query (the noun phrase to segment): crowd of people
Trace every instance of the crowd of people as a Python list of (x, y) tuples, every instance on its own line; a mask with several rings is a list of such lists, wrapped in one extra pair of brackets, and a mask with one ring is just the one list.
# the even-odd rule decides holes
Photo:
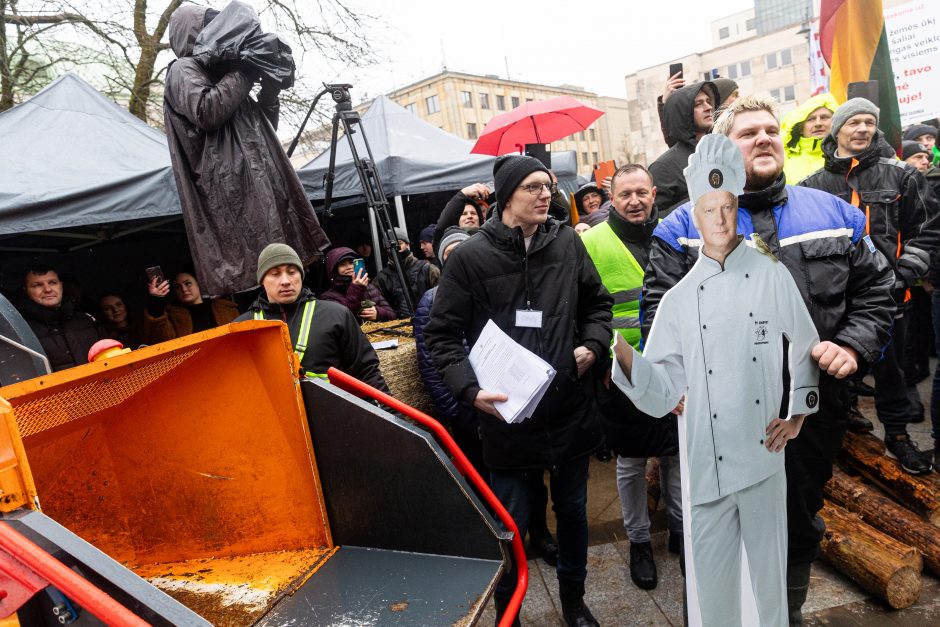
[[(776, 493), (782, 542), (754, 588), (763, 623), (798, 625), (824, 528), (818, 514), (844, 431), (871, 432), (874, 426), (858, 409), (858, 395), (872, 395), (888, 454), (912, 475), (940, 471), (938, 459), (922, 453), (908, 435), (908, 424), (926, 419), (915, 385), (930, 375), (928, 359), (940, 324), (940, 293), (935, 293), (940, 245), (940, 156), (935, 125), (918, 124), (905, 131), (900, 159), (878, 128), (879, 107), (859, 97), (840, 104), (828, 93), (812, 97), (781, 120), (773, 99), (745, 94), (729, 79), (688, 83), (679, 74), (670, 78), (658, 103), (667, 151), (650, 164), (622, 164), (611, 177), (582, 186), (568, 203), (549, 167), (529, 156), (503, 156), (494, 162), (493, 187), (477, 181), (460, 190), (414, 241), (403, 227), (394, 229), (398, 264), (379, 264), (367, 241), (330, 248), (324, 257), (328, 288), (316, 295), (304, 282), (309, 265), (289, 244), (256, 242), (257, 298), (244, 312), (226, 298), (206, 298), (194, 270), (150, 278), (144, 309), (130, 312), (121, 294), (103, 293), (94, 310), (67, 291), (55, 268), (36, 264), (25, 271), (19, 308), (56, 371), (87, 362), (92, 344), (106, 337), (134, 349), (241, 320), (284, 321), (306, 376), (321, 377), (333, 366), (388, 392), (363, 323), (401, 319), (413, 321), (419, 371), (439, 417), (507, 508), (532, 550), (556, 566), (563, 616), (569, 625), (597, 625), (584, 599), (587, 570), (587, 479), (590, 454), (611, 450), (630, 552), (630, 578), (643, 590), (658, 586), (646, 496), (646, 461), (658, 457), (671, 552), (684, 557), (678, 417), (687, 412), (696, 476), (691, 485), (692, 519), (721, 507), (739, 512), (746, 492), (773, 480), (761, 503)], [(544, 398), (525, 421), (508, 424), (498, 410), (505, 393), (481, 388), (469, 359), (470, 349), (489, 320), (557, 371)], [(637, 352), (654, 336), (659, 360), (679, 360), (672, 373), (687, 378), (691, 407), (685, 408), (685, 388), (648, 400), (656, 380)], [(704, 616), (729, 615), (722, 586), (734, 584), (703, 571), (697, 578)], [(745, 418), (738, 409), (743, 402), (755, 404), (754, 437), (727, 430)], [(509, 571), (494, 591), (498, 616), (505, 612), (516, 578)], [(665, 339), (701, 335), (699, 353), (663, 349)], [(940, 442), (940, 371), (936, 372), (931, 407), (934, 440)], [(744, 283), (710, 281), (733, 266), (744, 273)], [(544, 517), (549, 494), (557, 524), (557, 539), (550, 534)], [(776, 322), (786, 309), (781, 291), (798, 307), (784, 326)], [(780, 372), (783, 334), (789, 344), (790, 375)], [(729, 193), (723, 205), (698, 202), (716, 189)], [(738, 176), (733, 154), (741, 157), (740, 191), (732, 183)], [(741, 529), (750, 556), (755, 535)], [(813, 337), (812, 353), (793, 351)], [(696, 571), (710, 563), (704, 547)], [(819, 383), (807, 381), (807, 361)], [(768, 271), (765, 256), (780, 263)]]

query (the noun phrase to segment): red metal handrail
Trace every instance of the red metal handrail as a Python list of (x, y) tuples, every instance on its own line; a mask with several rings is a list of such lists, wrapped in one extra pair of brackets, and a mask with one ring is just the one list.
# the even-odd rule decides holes
[(414, 420), (430, 430), (453, 457), (454, 465), (470, 482), (485, 502), (491, 507), (502, 524), (513, 534), (512, 545), (517, 574), (516, 587), (498, 627), (510, 627), (518, 615), (527, 589), (528, 581), (528, 568), (523, 541), (511, 516), (456, 443), (443, 425), (435, 419), (381, 391), (335, 368), (330, 368), (327, 373), (330, 383), (352, 393), (374, 399)]
[(109, 626), (144, 627), (150, 625), (90, 582), (79, 575), (7, 524), (0, 524), (0, 549), (11, 555), (93, 615)]

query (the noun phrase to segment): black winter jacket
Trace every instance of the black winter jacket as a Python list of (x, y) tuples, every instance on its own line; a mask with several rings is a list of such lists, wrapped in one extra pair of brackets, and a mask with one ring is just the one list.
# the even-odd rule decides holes
[(434, 405), (437, 418), (446, 424), (451, 422), (458, 414), (459, 404), (443, 380), (440, 372), (434, 365), (429, 352), (425, 338), (424, 331), (430, 318), (431, 311), (438, 287), (434, 287), (427, 291), (417, 305), (413, 321), (413, 328), (416, 344), (418, 370), (427, 391)]
[(665, 103), (663, 115), (664, 126), (675, 143), (648, 167), (657, 190), (655, 204), (661, 217), (665, 217), (675, 207), (688, 200), (689, 196), (683, 170), (687, 167), (689, 156), (694, 152), (697, 141), (693, 115), (695, 97), (704, 89), (709, 90), (712, 95), (712, 103), (717, 107), (718, 91), (713, 82), (698, 82), (684, 87), (674, 92)]
[(301, 324), (303, 304), (309, 301), (316, 300), (309, 340), (301, 365), (309, 373), (325, 374), (330, 367), (334, 367), (384, 392), (389, 391), (380, 371), (378, 358), (370, 343), (361, 330), (353, 313), (343, 305), (329, 301), (317, 300), (308, 288), (303, 288), (297, 300), (291, 305), (270, 304), (263, 289), (248, 311), (237, 318), (236, 322), (254, 319), (254, 312), (264, 311), (264, 319), (282, 321), (288, 325), (292, 343), (296, 345)]
[(54, 372), (87, 363), (87, 352), (93, 344), (104, 337), (93, 317), (75, 309), (71, 301), (64, 299), (59, 307), (51, 308), (40, 305), (27, 298), (23, 298), (17, 308), (36, 335), (49, 361)]
[[(678, 454), (678, 438), (677, 417), (672, 414), (659, 418), (642, 413), (616, 385), (610, 385), (608, 389), (599, 386), (598, 396), (607, 444), (618, 456), (631, 457), (646, 457)], [(653, 232), (659, 221), (655, 207), (649, 220), (642, 224), (633, 224), (624, 219), (615, 211), (611, 211), (607, 220), (611, 228), (631, 253), (641, 267), (646, 267)]]
[[(440, 274), (440, 270), (426, 261), (415, 258), (411, 252), (403, 258), (401, 256), (402, 272), (408, 285), (412, 304), (416, 306), (421, 296), (429, 289), (437, 285)], [(414, 312), (409, 308), (394, 265), (390, 262), (381, 270), (376, 279), (376, 284), (391, 307), (395, 310), (397, 318), (410, 318)]]
[[(489, 414), (479, 412), (485, 464), (496, 469), (548, 468), (590, 452), (600, 444), (601, 433), (594, 396), (594, 376), (589, 371), (579, 380), (573, 350), (582, 345), (592, 350), (597, 358), (594, 371), (602, 374), (608, 367), (612, 301), (576, 232), (551, 218), (535, 232), (527, 253), (521, 229), (504, 226), (497, 213), (485, 223), (479, 233), (462, 244), (449, 256), (424, 334), (428, 348), (448, 387), (458, 399), (472, 403), (480, 389), (463, 342), (472, 346), (490, 318), (521, 345), (542, 357), (558, 372), (531, 419), (511, 425)], [(527, 309), (542, 311), (541, 329), (515, 327), (516, 310)]]
[[(767, 190), (739, 195), (738, 232), (749, 239), (751, 233), (757, 233), (790, 272), (807, 306), (820, 338), (854, 348), (860, 355), (859, 372), (866, 372), (868, 367), (879, 359), (886, 344), (896, 308), (891, 292), (895, 280), (890, 267), (865, 234), (865, 217), (859, 210), (829, 194), (810, 189), (785, 185), (782, 176)], [(702, 240), (691, 221), (690, 208), (687, 203), (665, 219), (655, 230), (645, 276), (641, 312), (644, 338), (648, 332), (663, 294), (685, 275), (697, 259)]]
[(839, 158), (836, 154), (837, 143), (832, 136), (826, 136), (822, 145), (825, 162), (824, 168), (805, 178), (799, 185), (828, 192), (860, 208), (866, 215), (867, 229), (875, 246), (886, 257), (896, 274), (895, 295), (899, 303), (903, 302), (904, 290), (912, 286), (927, 273), (931, 256), (940, 246), (940, 213), (937, 209), (936, 201), (923, 176), (916, 168), (899, 160), (882, 156), (883, 140), (882, 131), (878, 131), (868, 149), (853, 157)]
[[(940, 168), (931, 166), (924, 175), (928, 185), (932, 193), (935, 211), (940, 211)], [(936, 285), (940, 284), (940, 250), (935, 250), (931, 260), (931, 266), (928, 272), (927, 278), (932, 284)]]

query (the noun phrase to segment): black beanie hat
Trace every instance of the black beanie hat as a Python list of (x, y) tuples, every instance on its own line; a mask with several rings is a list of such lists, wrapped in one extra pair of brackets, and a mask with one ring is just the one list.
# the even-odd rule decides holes
[(528, 176), (534, 172), (539, 171), (546, 172), (551, 180), (550, 172), (541, 161), (530, 156), (514, 155), (504, 155), (496, 159), (493, 172), (496, 197), (500, 212), (504, 209), (516, 188)]
[(902, 143), (902, 159), (905, 160), (914, 155), (921, 153), (930, 156), (930, 150), (923, 145), (915, 141), (905, 140)]
[(918, 124), (910, 127), (904, 131), (902, 138), (906, 140), (916, 141), (920, 137), (927, 134), (932, 135), (936, 140), (938, 133), (938, 129), (930, 125)]

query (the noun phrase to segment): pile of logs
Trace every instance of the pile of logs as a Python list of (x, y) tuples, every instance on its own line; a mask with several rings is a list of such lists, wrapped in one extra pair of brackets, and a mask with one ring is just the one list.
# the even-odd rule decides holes
[(933, 473), (919, 477), (905, 474), (896, 461), (885, 457), (883, 443), (873, 436), (847, 433), (839, 461), (847, 469), (861, 476), (856, 478), (836, 468), (826, 488), (827, 501), (820, 513), (826, 524), (826, 532), (821, 544), (823, 557), (869, 592), (897, 609), (908, 607), (917, 601), (921, 590), (921, 572), (924, 566), (936, 575), (940, 575), (940, 482)]

